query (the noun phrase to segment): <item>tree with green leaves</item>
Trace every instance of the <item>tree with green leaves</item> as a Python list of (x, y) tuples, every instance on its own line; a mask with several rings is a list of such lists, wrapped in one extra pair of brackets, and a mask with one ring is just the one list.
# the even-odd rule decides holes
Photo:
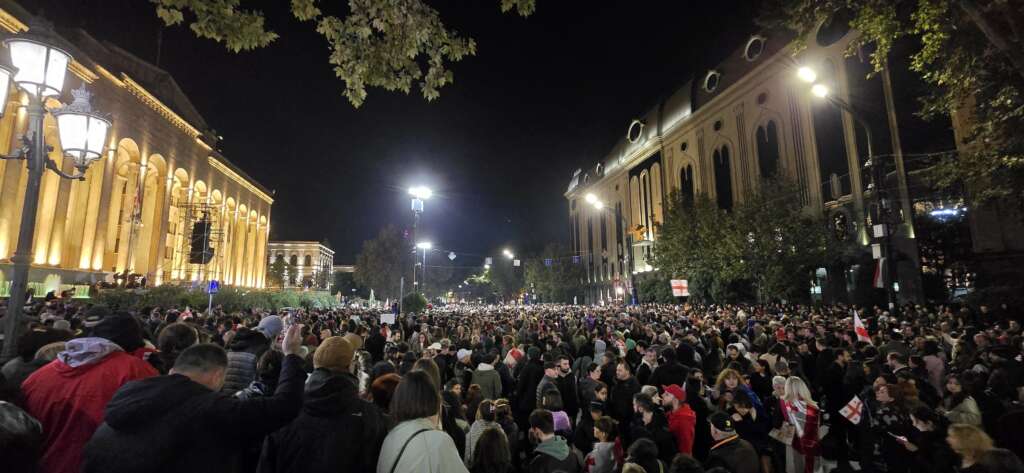
[[(327, 41), (329, 53), (328, 61), (338, 78), (345, 82), (344, 94), (353, 106), (359, 107), (366, 99), (368, 86), (407, 93), (416, 85), (425, 99), (432, 100), (439, 98), (439, 89), (455, 80), (449, 65), (477, 52), (475, 41), (446, 26), (437, 11), (422, 0), (351, 0), (335, 14), (322, 10), (319, 0), (290, 0), (291, 12), (295, 20), (308, 24)], [(278, 34), (268, 28), (262, 11), (242, 9), (240, 0), (150, 0), (156, 7), (156, 13), (167, 26), (186, 24), (196, 36), (222, 43), (233, 52), (247, 51), (267, 46), (279, 38)], [(535, 0), (498, 0), (502, 12), (515, 11), (524, 18), (535, 10)]]
[(332, 295), (340, 292), (343, 296), (348, 297), (356, 296), (365, 298), (369, 296), (369, 291), (355, 282), (355, 274), (352, 272), (334, 271), (333, 276), (333, 281), (331, 291)]
[(299, 281), (298, 282), (299, 273), (297, 265), (292, 263), (290, 261), (285, 264), (285, 274), (287, 285), (293, 287), (297, 285)]
[(272, 287), (284, 288), (286, 279), (286, 264), (283, 258), (275, 258), (275, 260), (268, 266), (266, 275), (268, 284)]
[(524, 287), (524, 274), (522, 266), (516, 267), (512, 260), (501, 258), (496, 260), (486, 272), (488, 279), (493, 286), (495, 292), (502, 298), (506, 299), (517, 297)]
[[(557, 243), (551, 243), (546, 246), (540, 257), (528, 259), (525, 266), (525, 283), (543, 302), (571, 303), (574, 296), (583, 296), (582, 282), (586, 276), (582, 264), (574, 264), (569, 260), (563, 259), (567, 255), (571, 255), (570, 251), (562, 245)], [(545, 260), (551, 260), (551, 266), (547, 265)]]
[(364, 242), (361, 250), (356, 259), (356, 269), (354, 275), (355, 282), (359, 285), (374, 290), (378, 298), (382, 299), (386, 298), (397, 299), (400, 295), (401, 277), (410, 276), (411, 260), (411, 249), (399, 230), (395, 227), (390, 225), (380, 230), (376, 238)]
[(796, 47), (800, 49), (804, 40), (821, 22), (833, 18), (847, 22), (860, 33), (849, 45), (848, 54), (869, 51), (876, 72), (885, 68), (898, 41), (909, 41), (917, 47), (910, 57), (910, 67), (930, 88), (918, 112), (925, 117), (956, 114), (966, 126), (961, 152), (943, 157), (929, 172), (930, 179), (941, 188), (964, 184), (971, 200), (1007, 199), (1019, 203), (1024, 196), (1024, 135), (1018, 131), (1024, 126), (1024, 9), (1019, 1), (991, 0), (770, 0), (765, 7), (761, 23), (768, 27), (782, 27), (797, 33)]

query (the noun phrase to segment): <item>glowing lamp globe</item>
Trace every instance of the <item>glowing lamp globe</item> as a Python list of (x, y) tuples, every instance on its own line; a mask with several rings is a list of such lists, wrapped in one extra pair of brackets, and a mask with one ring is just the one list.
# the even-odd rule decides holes
[(71, 61), (71, 56), (64, 51), (40, 41), (34, 40), (21, 35), (10, 38), (4, 42), (9, 50), (12, 64), (18, 70), (14, 75), (14, 80), (20, 88), (31, 94), (44, 97), (59, 95), (64, 86), (64, 80), (68, 66)]

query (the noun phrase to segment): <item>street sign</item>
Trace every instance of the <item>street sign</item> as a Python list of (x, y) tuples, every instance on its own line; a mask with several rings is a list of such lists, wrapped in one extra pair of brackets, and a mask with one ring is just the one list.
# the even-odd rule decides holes
[(452, 260), (456, 259), (456, 255), (454, 252), (450, 252), (448, 255), (448, 259), (454, 261)]
[(515, 259), (513, 260), (513, 264), (515, 267), (519, 267), (521, 262), (519, 259)]
[(689, 296), (688, 285), (688, 280), (677, 280), (675, 279), (670, 281), (672, 292), (674, 297), (685, 297)]
[(216, 280), (210, 280), (207, 287), (207, 293), (213, 295), (211, 294), (216, 294), (219, 290), (219, 282)]
[(486, 257), (485, 260), (485, 265), (491, 265), (493, 264), (492, 259), (491, 257)]

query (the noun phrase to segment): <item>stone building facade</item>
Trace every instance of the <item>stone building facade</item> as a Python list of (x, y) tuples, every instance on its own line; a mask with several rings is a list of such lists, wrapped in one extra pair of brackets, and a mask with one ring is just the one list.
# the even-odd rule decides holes
[[(296, 269), (296, 276), (292, 285), (292, 278), (286, 276), (284, 287), (314, 287), (321, 286), (320, 289), (328, 290), (333, 282), (334, 258), (335, 252), (325, 244), (317, 241), (271, 241), (268, 245), (269, 258), (265, 263), (269, 265), (280, 259)], [(320, 282), (316, 281), (321, 274), (326, 274)]]
[[(114, 274), (136, 274), (147, 279), (149, 284), (175, 284), (214, 279), (233, 286), (263, 287), (272, 201), (271, 193), (216, 150), (217, 137), (169, 74), (113, 44), (99, 41), (80, 29), (56, 30), (73, 59), (65, 79), (64, 94), (83, 85), (93, 94), (93, 107), (112, 116), (107, 156), (93, 163), (83, 181), (62, 180), (49, 171), (44, 174), (35, 231), (32, 282), (45, 284), (44, 290), (108, 279)], [(24, 161), (0, 162), (0, 262), (6, 280), (11, 275), (9, 260), (16, 247), (27, 174)], [(27, 127), (24, 92), (12, 90), (5, 100), (5, 114), (0, 122), (0, 148), (9, 152)], [(190, 238), (195, 221), (205, 218), (211, 222), (209, 236), (214, 256), (208, 264), (189, 263)], [(26, 31), (34, 20), (14, 2), (0, 2), (0, 26), (8, 35)], [(64, 162), (52, 116), (46, 117), (47, 142), (56, 146), (51, 156), (60, 166), (71, 166)], [(10, 62), (6, 48), (0, 48), (0, 60)], [(51, 97), (47, 106), (57, 105)]]
[[(937, 124), (922, 132), (900, 85), (910, 86), (908, 74), (893, 69), (868, 77), (871, 67), (869, 56), (844, 54), (855, 34), (840, 21), (826, 21), (806, 42), (806, 48), (795, 55), (790, 45), (792, 37), (782, 33), (762, 32), (751, 36), (718, 63), (694, 67), (695, 75), (645, 113), (623, 124), (623, 136), (608, 154), (587, 168), (575, 170), (564, 196), (568, 202), (571, 247), (586, 269), (587, 302), (622, 300), (631, 293), (630, 275), (656, 270), (651, 252), (658, 238), (656, 227), (664, 220), (672, 190), (688, 196), (704, 194), (723, 208), (730, 208), (752, 193), (764, 177), (776, 175), (796, 184), (807, 212), (824, 216), (835, 237), (855, 243), (859, 255), (836, 267), (821, 268), (812, 276), (812, 293), (827, 300), (852, 300), (857, 293), (869, 292), (873, 266), (869, 220), (872, 191), (866, 188), (871, 176), (863, 167), (867, 159), (867, 137), (850, 114), (810, 93), (810, 86), (795, 76), (799, 66), (811, 66), (833, 95), (866, 112), (872, 130), (874, 154), (885, 158), (889, 171), (886, 184), (895, 200), (900, 221), (894, 235), (900, 300), (921, 299), (921, 268), (912, 216), (928, 210), (910, 190), (908, 154), (955, 146), (951, 124)], [(602, 210), (586, 204), (589, 193), (605, 204)], [(632, 235), (633, 247), (627, 247), (628, 235)]]

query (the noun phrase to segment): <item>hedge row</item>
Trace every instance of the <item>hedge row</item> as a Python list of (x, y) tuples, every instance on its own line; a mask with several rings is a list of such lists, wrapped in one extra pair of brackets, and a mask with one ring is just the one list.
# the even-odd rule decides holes
[[(266, 290), (256, 290), (228, 287), (222, 287), (213, 298), (214, 306), (221, 305), (226, 312), (234, 312), (252, 308), (263, 309), (278, 309), (284, 307), (303, 307), (307, 309), (333, 308), (339, 305), (335, 298), (326, 292), (312, 291)], [(116, 309), (138, 310), (149, 307), (178, 308), (190, 307), (205, 310), (209, 301), (208, 296), (204, 290), (173, 286), (161, 286), (147, 289), (103, 289), (93, 298), (92, 302)]]

